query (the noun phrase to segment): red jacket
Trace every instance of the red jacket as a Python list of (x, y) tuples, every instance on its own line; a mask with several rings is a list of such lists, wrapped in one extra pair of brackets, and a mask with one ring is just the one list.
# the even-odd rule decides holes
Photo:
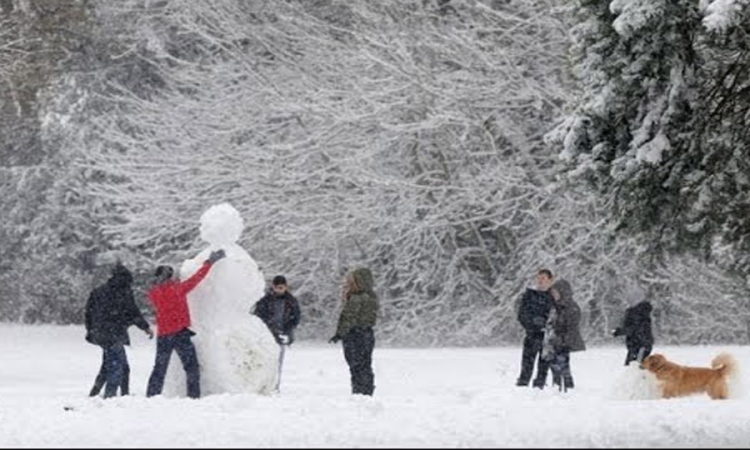
[(211, 267), (211, 263), (206, 261), (195, 274), (184, 281), (179, 281), (171, 279), (155, 286), (148, 291), (148, 297), (155, 311), (157, 327), (157, 336), (163, 336), (176, 333), (190, 326), (191, 322), (186, 295), (200, 283), (208, 273)]

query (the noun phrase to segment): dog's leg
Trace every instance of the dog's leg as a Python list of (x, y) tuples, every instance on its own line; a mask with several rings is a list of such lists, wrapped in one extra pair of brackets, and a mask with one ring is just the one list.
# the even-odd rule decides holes
[(725, 381), (721, 379), (721, 382), (717, 382), (712, 384), (707, 388), (707, 392), (711, 399), (728, 399), (728, 387)]

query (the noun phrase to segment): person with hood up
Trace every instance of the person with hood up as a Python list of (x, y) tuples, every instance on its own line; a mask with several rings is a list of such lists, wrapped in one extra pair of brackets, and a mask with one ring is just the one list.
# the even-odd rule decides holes
[(135, 324), (153, 339), (153, 332), (135, 303), (132, 288), (133, 276), (125, 266), (118, 262), (113, 269), (110, 277), (106, 283), (94, 289), (90, 294), (85, 307), (85, 315), (86, 341), (102, 348), (102, 366), (105, 376), (99, 376), (89, 395), (96, 396), (104, 383), (104, 397), (109, 398), (115, 396), (119, 387), (122, 395), (127, 395), (129, 390), (129, 365), (124, 346), (130, 344), (127, 328)]
[(548, 331), (545, 335), (544, 356), (549, 362), (553, 378), (553, 385), (557, 385), (562, 392), (574, 387), (574, 382), (570, 366), (570, 353), (585, 350), (585, 344), (580, 331), (581, 309), (575, 301), (570, 283), (564, 279), (556, 280), (550, 289), (553, 300), (553, 307), (548, 324)]
[(345, 359), (349, 367), (352, 393), (372, 396), (374, 392), (374, 373), (372, 367), (372, 357), (375, 341), (373, 328), (376, 324), (379, 310), (379, 304), (377, 296), (373, 290), (373, 276), (370, 270), (366, 268), (358, 268), (351, 271), (345, 279), (345, 284), (343, 296), (343, 307), (339, 316), (336, 334), (328, 341), (332, 343), (343, 341), (343, 348)]
[(651, 354), (654, 342), (652, 327), (651, 313), (653, 308), (650, 302), (643, 300), (630, 307), (625, 310), (625, 314), (621, 326), (612, 331), (613, 337), (626, 336), (626, 342), (627, 352), (625, 360), (625, 366), (629, 365), (631, 361), (636, 361), (640, 363), (643, 359)]

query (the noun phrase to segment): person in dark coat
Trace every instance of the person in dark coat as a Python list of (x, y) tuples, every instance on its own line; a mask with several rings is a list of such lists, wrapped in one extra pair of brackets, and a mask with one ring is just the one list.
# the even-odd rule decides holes
[(553, 377), (553, 385), (558, 386), (560, 390), (565, 391), (574, 387), (574, 382), (570, 366), (570, 353), (585, 350), (585, 344), (580, 331), (581, 309), (574, 300), (572, 288), (568, 280), (560, 279), (551, 286), (550, 292), (554, 300), (553, 307), (548, 324), (549, 329), (545, 337), (545, 342), (544, 358), (549, 362)]
[(373, 289), (374, 284), (372, 272), (366, 268), (357, 268), (350, 272), (345, 280), (343, 307), (339, 316), (336, 334), (328, 341), (332, 343), (343, 341), (343, 348), (345, 359), (349, 367), (352, 393), (372, 396), (374, 392), (374, 373), (372, 367), (372, 356), (375, 343), (374, 330), (379, 310), (378, 298)]
[(104, 398), (114, 397), (119, 387), (122, 395), (128, 395), (128, 382), (129, 366), (124, 346), (130, 344), (128, 329), (131, 325), (135, 325), (144, 331), (152, 339), (154, 333), (135, 303), (132, 288), (133, 277), (130, 271), (119, 262), (113, 269), (110, 277), (106, 283), (94, 289), (90, 294), (85, 307), (85, 317), (86, 341), (102, 348), (102, 365), (105, 373), (103, 377), (97, 376), (97, 380), (89, 395), (98, 395), (100, 379), (104, 378)]
[(294, 343), (294, 331), (300, 320), (300, 309), (298, 300), (289, 292), (286, 277), (279, 275), (273, 278), (271, 289), (255, 304), (253, 313), (264, 322), (280, 347), (279, 358), (279, 373), (275, 390), (279, 392), (282, 367), (286, 347)]
[(553, 278), (551, 271), (547, 269), (540, 269), (535, 276), (536, 289), (528, 288), (519, 299), (517, 314), (517, 318), (525, 331), (522, 354), (521, 371), (516, 383), (517, 386), (528, 386), (537, 359), (537, 373), (532, 386), (542, 389), (545, 385), (548, 368), (548, 362), (542, 358), (542, 351), (545, 333), (545, 328), (551, 310), (553, 306), (553, 300), (549, 291)]
[(650, 302), (644, 300), (626, 309), (623, 321), (621, 326), (616, 328), (612, 333), (613, 337), (626, 336), (626, 342), (627, 352), (625, 360), (625, 366), (629, 365), (633, 361), (642, 361), (645, 357), (650, 355), (654, 344), (651, 315), (653, 308)]

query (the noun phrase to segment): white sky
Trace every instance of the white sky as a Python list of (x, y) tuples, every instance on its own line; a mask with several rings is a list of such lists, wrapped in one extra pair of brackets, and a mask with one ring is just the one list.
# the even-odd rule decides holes
[[(131, 327), (132, 346), (127, 348), (131, 369), (131, 396), (106, 400), (86, 397), (100, 364), (100, 349), (85, 342), (82, 326), (29, 326), (0, 324), (0, 447), (163, 447), (180, 448), (215, 447), (608, 447), (749, 447), (750, 439), (750, 405), (745, 396), (735, 400), (713, 401), (706, 396), (666, 400), (620, 400), (627, 394), (616, 388), (628, 374), (622, 364), (625, 354), (624, 347), (597, 348), (574, 354), (572, 364), (577, 387), (566, 395), (550, 389), (543, 391), (514, 387), (520, 359), (519, 347), (451, 349), (393, 349), (376, 347), (373, 360), (377, 387), (373, 398), (350, 395), (348, 373), (340, 345), (303, 342), (294, 345), (287, 354), (280, 395), (274, 397), (255, 394), (216, 394), (193, 400), (182, 398), (144, 398), (146, 382), (153, 362), (155, 343)], [(718, 351), (730, 350), (745, 368), (750, 364), (750, 349), (745, 346), (718, 347), (666, 347), (657, 349), (681, 363), (706, 366)], [(74, 405), (75, 411), (63, 411), (65, 405)]]

